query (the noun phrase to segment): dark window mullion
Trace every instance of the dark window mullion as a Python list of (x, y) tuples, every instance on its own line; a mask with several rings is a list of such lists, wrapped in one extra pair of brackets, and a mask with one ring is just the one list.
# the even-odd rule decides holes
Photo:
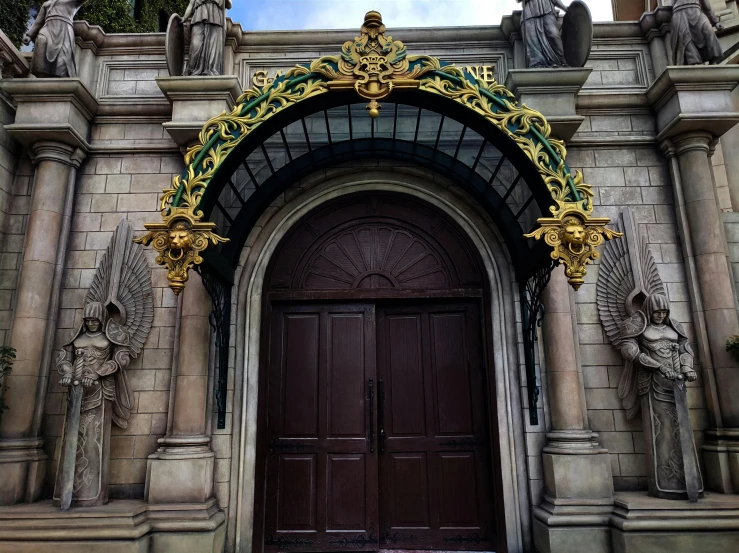
[(220, 203), (219, 201), (216, 201), (215, 205), (221, 213), (224, 216), (231, 226), (233, 226), (234, 221), (230, 216), (225, 209)]
[(263, 142), (260, 145), (263, 154), (270, 170), (273, 175), (275, 172), (274, 168), (268, 154), (265, 146)]
[(313, 151), (312, 150), (312, 149), (306, 124), (304, 117), (301, 120), (302, 127), (304, 131), (305, 140), (308, 147), (309, 152)]
[(492, 186), (497, 175), (502, 165), (505, 160), (505, 156), (501, 156), (501, 157), (491, 177), (488, 182), (488, 186)]
[(472, 171), (475, 171), (477, 167), (487, 144), (487, 140), (483, 138), (483, 141), (479, 151), (472, 167)]
[(532, 193), (519, 211), (516, 213), (515, 218), (517, 220), (529, 206), (532, 202), (534, 200), (534, 196), (533, 193)]
[(330, 125), (327, 111), (325, 109), (324, 112), (326, 126), (329, 145), (332, 145), (332, 138), (330, 129)]
[(292, 162), (293, 160), (288, 142), (283, 129), (280, 129), (280, 133), (289, 161)]
[(521, 178), (521, 177), (520, 173), (514, 180), (513, 182), (506, 192), (502, 199), (504, 203), (511, 194), (518, 184)]
[(454, 155), (454, 159), (457, 159), (460, 149), (466, 133), (467, 128), (465, 125), (462, 130), (455, 151)]
[(247, 160), (243, 160), (245, 161), (242, 161), (242, 165), (246, 171), (255, 188), (259, 188), (259, 184), (249, 166)]
[(234, 184), (231, 178), (229, 178), (227, 182), (232, 191), (237, 199), (240, 203), (242, 207), (244, 206), (246, 202), (245, 201), (235, 185)]
[(434, 150), (438, 150), (438, 147), (440, 140), (445, 120), (445, 115), (442, 115), (441, 119), (437, 133), (437, 136), (435, 141)]

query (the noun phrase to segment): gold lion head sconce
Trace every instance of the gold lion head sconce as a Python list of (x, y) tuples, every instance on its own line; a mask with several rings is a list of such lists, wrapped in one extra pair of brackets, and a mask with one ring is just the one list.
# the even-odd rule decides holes
[(548, 218), (543, 217), (537, 220), (540, 227), (524, 236), (531, 238), (539, 239), (543, 237), (546, 243), (553, 248), (551, 258), (564, 264), (566, 277), (576, 291), (583, 284), (586, 273), (586, 264), (599, 258), (599, 254), (595, 248), (602, 243), (604, 239), (610, 239), (622, 236), (622, 233), (610, 229), (605, 226), (610, 222), (610, 218), (595, 218), (590, 216), (590, 210), (584, 210), (581, 202), (576, 203), (568, 202), (558, 202), (559, 206), (551, 208), (555, 216)]
[(216, 224), (211, 222), (203, 222), (196, 219), (189, 208), (171, 208), (170, 214), (166, 216), (164, 221), (160, 223), (146, 223), (145, 228), (151, 232), (134, 241), (146, 246), (150, 244), (159, 254), (156, 259), (156, 263), (167, 267), (170, 287), (177, 296), (183, 289), (188, 279), (189, 270), (195, 265), (200, 265), (204, 261), (200, 254), (211, 244), (224, 243), (230, 241), (216, 234)]

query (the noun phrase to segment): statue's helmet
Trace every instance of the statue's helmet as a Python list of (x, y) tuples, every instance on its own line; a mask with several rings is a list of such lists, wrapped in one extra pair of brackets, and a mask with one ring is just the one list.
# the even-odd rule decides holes
[(656, 293), (648, 296), (645, 301), (643, 307), (643, 311), (645, 312), (648, 321), (652, 321), (652, 314), (656, 311), (667, 311), (667, 317), (669, 317), (670, 311), (670, 306), (668, 298), (663, 294)]
[(99, 302), (90, 302), (85, 305), (83, 319), (95, 319), (99, 321), (101, 325), (105, 325), (106, 316), (107, 314), (105, 306)]

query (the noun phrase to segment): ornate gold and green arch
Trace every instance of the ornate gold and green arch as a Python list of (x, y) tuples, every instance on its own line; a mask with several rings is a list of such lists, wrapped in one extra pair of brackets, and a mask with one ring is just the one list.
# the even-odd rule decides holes
[(496, 82), (486, 83), (461, 68), (424, 55), (408, 55), (405, 45), (388, 37), (379, 12), (367, 12), (359, 37), (344, 44), (339, 55), (322, 57), (308, 64), (297, 66), (264, 87), (248, 90), (239, 99), (232, 111), (211, 119), (201, 131), (198, 144), (189, 149), (185, 158), (186, 168), (183, 174), (174, 178), (172, 188), (165, 190), (160, 207), (163, 221), (146, 224), (149, 233), (137, 240), (146, 245), (152, 244), (159, 254), (155, 262), (167, 267), (170, 286), (176, 294), (183, 290), (190, 269), (204, 261), (200, 254), (209, 246), (228, 240), (219, 236), (215, 223), (204, 221), (199, 205), (211, 179), (225, 159), (251, 132), (277, 114), (309, 98), (340, 91), (352, 91), (368, 101), (367, 108), (369, 117), (377, 117), (381, 108), (380, 101), (398, 90), (412, 90), (443, 97), (464, 106), (512, 140), (534, 165), (552, 197), (551, 217), (538, 218), (539, 228), (523, 236), (544, 240), (552, 249), (551, 258), (564, 264), (568, 280), (576, 290), (582, 284), (588, 262), (599, 257), (595, 247), (604, 241), (620, 235), (605, 226), (610, 219), (593, 217), (592, 192), (590, 185), (585, 184), (579, 171), (572, 172), (565, 161), (566, 151), (564, 143), (550, 136), (552, 130), (542, 114), (516, 102), (511, 92)]

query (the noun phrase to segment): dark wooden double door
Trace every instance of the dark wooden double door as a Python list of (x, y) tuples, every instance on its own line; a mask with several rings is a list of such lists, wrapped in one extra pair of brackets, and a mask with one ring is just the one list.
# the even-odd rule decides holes
[(494, 550), (496, 546), (490, 453), (478, 309), (474, 301), (385, 307), (381, 304), (273, 305), (270, 338), (269, 409), (264, 551), (363, 551), (385, 549)]

